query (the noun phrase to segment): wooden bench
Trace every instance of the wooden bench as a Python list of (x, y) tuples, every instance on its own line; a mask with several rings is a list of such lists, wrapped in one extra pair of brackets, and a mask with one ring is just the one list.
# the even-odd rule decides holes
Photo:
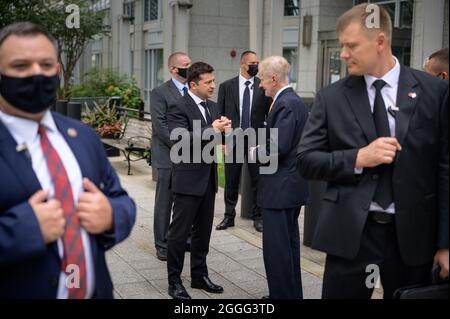
[[(147, 112), (140, 112), (140, 116), (136, 116), (128, 114), (126, 116), (126, 120), (121, 135), (118, 139), (104, 138), (101, 139), (104, 144), (119, 149), (124, 155), (128, 164), (128, 175), (131, 175), (131, 162), (137, 161), (145, 158), (150, 165), (151, 161), (151, 149), (150, 151), (152, 130), (151, 121), (149, 118), (145, 118), (143, 113)], [(127, 109), (121, 109), (122, 112)]]

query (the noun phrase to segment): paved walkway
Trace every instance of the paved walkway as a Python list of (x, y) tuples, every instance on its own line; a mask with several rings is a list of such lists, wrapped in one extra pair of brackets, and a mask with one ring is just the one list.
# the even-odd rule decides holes
[[(132, 233), (128, 239), (107, 253), (107, 259), (115, 287), (114, 293), (116, 298), (137, 299), (165, 299), (170, 298), (167, 292), (167, 263), (157, 260), (153, 237), (153, 206), (156, 183), (152, 181), (151, 169), (143, 160), (132, 164), (132, 176), (126, 176), (126, 164), (122, 157), (109, 158), (120, 177), (123, 186), (135, 201), (138, 208), (136, 223)], [(186, 256), (182, 277), (185, 287), (193, 298), (202, 299), (218, 298), (225, 299), (258, 299), (268, 294), (262, 252), (262, 235), (254, 230), (252, 221), (236, 217), (236, 226), (223, 231), (216, 231), (215, 226), (222, 220), (224, 212), (223, 189), (220, 190), (216, 198), (216, 208), (209, 255), (207, 259), (208, 267), (212, 281), (224, 287), (224, 293), (217, 295), (190, 288), (190, 281), (189, 252)], [(309, 299), (316, 299), (321, 297), (322, 278), (325, 255), (302, 245), (301, 250), (301, 261), (304, 298)], [(240, 202), (237, 204), (237, 213), (239, 217)], [(302, 216), (300, 229), (302, 229)]]

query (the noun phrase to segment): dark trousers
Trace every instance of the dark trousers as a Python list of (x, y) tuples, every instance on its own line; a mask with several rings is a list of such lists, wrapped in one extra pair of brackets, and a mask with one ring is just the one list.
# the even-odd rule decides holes
[(167, 247), (167, 235), (169, 227), (172, 209), (173, 201), (173, 195), (170, 187), (171, 169), (158, 168), (157, 174), (158, 178), (157, 180), (156, 189), (154, 209), (154, 239), (156, 247), (166, 249)]
[(181, 283), (181, 274), (183, 269), (186, 243), (187, 238), (191, 233), (191, 278), (198, 278), (204, 275), (208, 275), (206, 261), (206, 257), (209, 251), (209, 246), (213, 222), (215, 198), (215, 187), (214, 174), (211, 174), (210, 180), (206, 193), (202, 196), (194, 196), (174, 193), (174, 199), (173, 216), (172, 221), (169, 227), (168, 240), (168, 257), (167, 264), (169, 284)]
[[(225, 202), (225, 217), (229, 218), (234, 219), (236, 215), (236, 211), (235, 209), (238, 199), (240, 181), (241, 179), (242, 163), (225, 163), (225, 190), (224, 194)], [(261, 212), (259, 208), (256, 204), (257, 194), (258, 169), (258, 165), (254, 163), (249, 163), (248, 166), (251, 179), (251, 183), (253, 196), (252, 211), (252, 219), (254, 220), (261, 219)]]
[(302, 290), (300, 262), (300, 243), (298, 219), (301, 207), (293, 208), (279, 210), (269, 209), (262, 209), (262, 213), (264, 222), (263, 241), (263, 254), (269, 290), (269, 295), (271, 299), (300, 299), (303, 297)]
[(369, 216), (361, 240), (361, 247), (356, 258), (350, 260), (335, 256), (327, 255), (323, 283), (322, 298), (329, 299), (370, 299), (372, 295), (377, 274), (379, 274), (384, 292), (384, 299), (391, 299), (394, 293), (398, 288), (422, 283), (426, 282), (430, 275), (432, 261), (426, 265), (414, 267), (408, 266), (403, 263), (400, 254), (397, 243), (397, 238), (395, 228), (395, 222), (388, 224), (380, 224), (374, 221)]

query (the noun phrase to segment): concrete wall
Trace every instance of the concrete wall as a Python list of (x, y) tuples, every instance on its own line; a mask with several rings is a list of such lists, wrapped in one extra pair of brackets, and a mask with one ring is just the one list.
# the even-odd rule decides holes
[(308, 98), (313, 97), (319, 87), (319, 82), (321, 67), (319, 64), (323, 49), (320, 42), (319, 37), (320, 32), (333, 32), (335, 29), (336, 19), (353, 5), (353, 0), (342, 0), (338, 1), (332, 0), (303, 0), (301, 3), (301, 9), (300, 11), (302, 16), (300, 28), (300, 33), (302, 33), (303, 16), (308, 15), (312, 15), (312, 42), (309, 47), (303, 46), (300, 40), (299, 53), (298, 86), (297, 90), (301, 96)]
[(444, 22), (444, 16), (445, 0), (415, 0), (414, 5), (413, 30), (411, 54), (411, 67), (421, 69), (424, 61), (429, 55), (437, 50), (442, 48), (444, 36), (444, 32), (443, 28)]
[[(217, 0), (194, 0), (191, 12), (189, 54), (193, 61), (203, 61), (212, 65), (215, 69), (216, 83), (218, 84), (238, 74), (240, 62), (240, 54), (249, 48), (249, 4), (248, 0), (229, 0), (225, 1)], [(236, 57), (231, 57), (230, 53), (234, 48), (237, 52)]]

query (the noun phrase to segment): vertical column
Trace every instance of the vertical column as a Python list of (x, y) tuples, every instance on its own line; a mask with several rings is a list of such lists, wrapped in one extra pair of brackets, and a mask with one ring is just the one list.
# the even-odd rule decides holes
[(120, 38), (120, 17), (123, 11), (123, 3), (119, 0), (114, 1), (110, 1), (110, 19), (111, 23), (112, 47), (112, 68), (114, 69), (118, 68), (120, 60), (119, 61)]
[(262, 46), (263, 32), (264, 5), (264, 1), (258, 0), (249, 0), (249, 49), (255, 52), (260, 56), (262, 56), (263, 52)]
[(432, 53), (442, 48), (444, 31), (443, 29), (444, 21), (445, 0), (432, 0), (433, 5), (430, 5), (430, 1), (416, 0), (414, 4), (413, 33), (411, 59), (411, 67), (421, 69), (424, 60)]

